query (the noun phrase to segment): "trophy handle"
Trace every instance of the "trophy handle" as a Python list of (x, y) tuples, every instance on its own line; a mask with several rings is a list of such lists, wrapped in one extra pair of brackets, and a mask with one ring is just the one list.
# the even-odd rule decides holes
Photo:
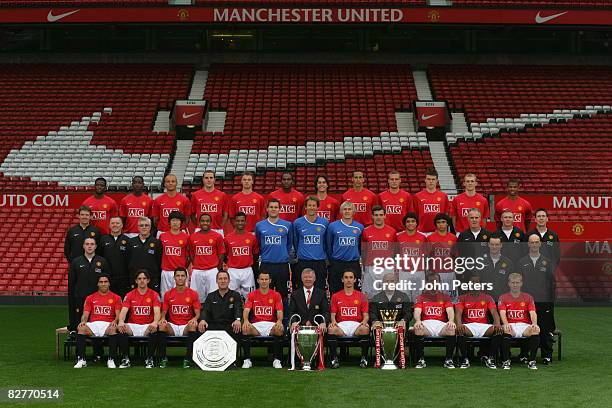
[[(318, 324), (322, 324), (321, 323), (325, 324), (326, 322), (326, 321), (323, 315), (319, 314), (318, 314), (313, 317), (313, 321)], [(317, 318), (319, 317), (321, 321), (319, 322), (317, 322)]]
[[(298, 323), (298, 325), (301, 321), (301, 318), (299, 314), (294, 314), (290, 317), (289, 322), (290, 324), (294, 323)], [(295, 318), (297, 318), (297, 321), (294, 321)]]

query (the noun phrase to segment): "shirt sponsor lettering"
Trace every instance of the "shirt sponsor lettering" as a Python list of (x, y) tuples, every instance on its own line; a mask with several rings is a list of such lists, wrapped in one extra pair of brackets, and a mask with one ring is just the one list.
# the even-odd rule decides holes
[(134, 306), (132, 310), (133, 314), (136, 316), (149, 316), (151, 313), (151, 307), (149, 306)]
[(433, 255), (437, 257), (446, 256), (450, 256), (450, 248), (448, 248), (434, 247)]
[(513, 319), (524, 319), (525, 317), (525, 311), (523, 310), (516, 310), (508, 309), (507, 312), (507, 317)]
[(436, 204), (424, 204), (424, 212), (427, 213), (439, 213), (440, 211), (440, 204)]
[(522, 214), (520, 213), (514, 213), (514, 222), (522, 222)]
[(185, 305), (172, 305), (172, 309), (171, 309), (173, 314), (181, 315), (185, 315), (190, 313), (190, 307)]
[(166, 218), (170, 215), (171, 212), (175, 211), (179, 211), (179, 209), (177, 208), (163, 208), (162, 211), (162, 216)]
[(102, 220), (106, 219), (106, 211), (92, 211), (91, 214), (91, 220)]
[(239, 212), (243, 212), (247, 215), (256, 215), (255, 206), (239, 206), (238, 210)]
[(444, 309), (440, 306), (426, 306), (425, 309), (425, 314), (432, 316), (442, 316), (443, 310)]
[(362, 213), (366, 212), (367, 210), (367, 204), (365, 203), (353, 203), (355, 207), (355, 212)]
[(242, 246), (244, 247), (233, 247), (232, 250), (232, 255), (235, 256), (246, 256), (250, 255), (250, 247), (246, 246)]
[(267, 245), (281, 245), (281, 236), (273, 235), (271, 236), (265, 236), (264, 240), (264, 244)]
[(419, 256), (420, 254), (420, 250), (419, 248), (403, 246), (403, 254), (410, 256)]
[(212, 246), (196, 246), (196, 255), (204, 256), (207, 255), (212, 255), (213, 253), (213, 251)]
[(317, 215), (328, 220), (332, 219), (331, 218), (331, 211), (317, 211)]
[(339, 237), (339, 246), (355, 246), (356, 244), (356, 237)]
[(389, 245), (389, 242), (387, 241), (372, 241), (371, 244), (371, 249), (374, 250), (387, 250)]
[(280, 213), (287, 214), (291, 214), (296, 212), (296, 206), (293, 204), (282, 204), (280, 209)]
[(145, 215), (145, 210), (142, 208), (128, 208), (128, 217), (144, 217)]
[(402, 210), (402, 206), (400, 205), (386, 205), (385, 208), (386, 213), (389, 214), (401, 214)]
[(468, 318), (474, 319), (477, 318), (483, 318), (487, 315), (486, 314), (484, 309), (468, 309)]
[(358, 317), (358, 308), (356, 307), (342, 307), (340, 308), (341, 316), (346, 317)]
[(467, 217), (470, 210), (470, 208), (461, 208), (461, 214), (463, 217)]
[(182, 254), (181, 247), (167, 246), (164, 247), (165, 253), (165, 255), (174, 256), (181, 256)]
[(94, 308), (94, 314), (110, 316), (112, 311), (112, 307), (110, 306), (101, 306), (95, 305)]
[(305, 236), (304, 237), (304, 244), (307, 245), (320, 245), (321, 241), (320, 240), (321, 237), (318, 235), (307, 235)]
[(201, 203), (200, 206), (200, 212), (203, 213), (214, 213), (218, 212), (218, 204), (214, 203)]
[(272, 316), (273, 308), (270, 306), (255, 306), (254, 313), (259, 316)]

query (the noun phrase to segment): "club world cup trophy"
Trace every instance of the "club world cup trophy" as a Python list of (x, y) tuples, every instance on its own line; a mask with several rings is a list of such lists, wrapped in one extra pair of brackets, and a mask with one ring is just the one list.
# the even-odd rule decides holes
[[(321, 330), (318, 326), (299, 325), (301, 320), (299, 315), (293, 315), (289, 321), (299, 324), (292, 329), (291, 336), (291, 370), (295, 370), (295, 356), (297, 355), (302, 364), (303, 371), (311, 371), (314, 358), (318, 355), (319, 365), (320, 369), (324, 369), (323, 360), (323, 334)], [(316, 315), (315, 319), (319, 316), (324, 324), (325, 320), (322, 315)]]

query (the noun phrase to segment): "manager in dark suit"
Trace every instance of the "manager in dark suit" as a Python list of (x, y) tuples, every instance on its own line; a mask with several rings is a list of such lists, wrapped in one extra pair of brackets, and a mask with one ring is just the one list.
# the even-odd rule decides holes
[[(318, 325), (324, 332), (326, 329), (326, 323), (330, 321), (329, 303), (325, 292), (319, 288), (313, 286), (316, 278), (315, 271), (310, 268), (304, 268), (301, 274), (302, 286), (293, 292), (290, 298), (289, 305), (289, 317), (296, 314), (300, 316), (300, 325)], [(319, 321), (315, 322), (314, 317), (321, 314), (325, 319), (325, 323)], [(293, 321), (292, 325), (298, 324)]]

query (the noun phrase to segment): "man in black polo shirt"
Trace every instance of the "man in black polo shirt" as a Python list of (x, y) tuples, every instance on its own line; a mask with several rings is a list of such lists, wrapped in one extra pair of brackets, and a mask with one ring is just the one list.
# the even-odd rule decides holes
[(383, 327), (383, 317), (380, 312), (386, 310), (390, 311), (394, 310), (398, 312), (395, 316), (396, 326), (405, 328), (407, 323), (412, 319), (410, 300), (408, 294), (395, 289), (395, 285), (397, 284), (394, 273), (388, 273), (383, 276), (381, 285), (375, 284), (375, 288), (382, 288), (382, 290), (374, 295), (369, 301), (369, 313), (372, 324), (372, 329)]
[(538, 235), (542, 244), (540, 248), (540, 252), (553, 263), (553, 272), (560, 261), (560, 241), (557, 233), (547, 227), (548, 220), (548, 213), (544, 208), (540, 208), (535, 211), (536, 228), (527, 233), (527, 237), (534, 234)]
[(71, 262), (68, 277), (69, 329), (70, 333), (76, 331), (77, 327), (80, 322), (86, 297), (96, 291), (98, 279), (100, 275), (110, 275), (110, 270), (107, 261), (102, 257), (95, 253), (97, 244), (95, 238), (85, 238), (83, 245), (84, 254), (77, 257)]
[(146, 217), (140, 217), (138, 220), (139, 235), (128, 240), (128, 269), (130, 278), (135, 278), (136, 272), (141, 269), (146, 269), (150, 275), (150, 279), (149, 287), (159, 293), (160, 291), (161, 267), (161, 262), (163, 251), (161, 241), (151, 234), (151, 220)]
[(509, 258), (514, 263), (515, 263), (526, 254), (525, 247), (526, 238), (524, 232), (519, 228), (514, 225), (514, 214), (510, 211), (507, 210), (502, 212), (501, 219), (502, 226), (495, 233), (500, 237), (503, 244), (502, 253)]
[(219, 271), (216, 275), (216, 280), (218, 289), (208, 294), (205, 300), (202, 311), (201, 320), (198, 325), (198, 330), (203, 333), (207, 330), (223, 330), (227, 332), (236, 339), (241, 332), (243, 304), (240, 294), (236, 291), (229, 289), (230, 277), (228, 271)]
[(69, 264), (77, 257), (83, 254), (83, 243), (86, 238), (94, 238), (97, 242), (100, 237), (100, 232), (98, 228), (90, 224), (91, 214), (91, 209), (87, 206), (81, 206), (78, 210), (79, 223), (70, 228), (67, 232), (64, 244), (64, 254)]
[(130, 238), (122, 232), (123, 224), (121, 217), (112, 217), (110, 220), (110, 233), (101, 237), (97, 252), (107, 260), (111, 270), (111, 291), (117, 294), (123, 299), (126, 293), (131, 290), (131, 282), (128, 271), (128, 242)]
[(491, 295), (496, 302), (501, 294), (507, 293), (507, 287), (508, 277), (514, 270), (514, 264), (510, 258), (502, 254), (502, 240), (499, 235), (493, 234), (489, 239), (488, 245), (489, 249), (488, 253), (483, 255), (484, 261), (484, 268), (480, 271), (481, 283), (490, 283), (493, 288), (486, 292)]
[[(488, 241), (491, 236), (491, 232), (482, 227), (481, 223), (482, 217), (480, 210), (476, 208), (472, 208), (468, 212), (467, 216), (468, 220), (469, 228), (459, 233), (457, 243), (458, 252), (461, 257), (474, 259), (478, 258), (482, 258), (484, 254), (488, 252)], [(464, 282), (469, 281), (470, 275), (474, 272), (479, 273), (474, 267), (466, 270), (463, 274), (458, 274), (460, 279)]]

